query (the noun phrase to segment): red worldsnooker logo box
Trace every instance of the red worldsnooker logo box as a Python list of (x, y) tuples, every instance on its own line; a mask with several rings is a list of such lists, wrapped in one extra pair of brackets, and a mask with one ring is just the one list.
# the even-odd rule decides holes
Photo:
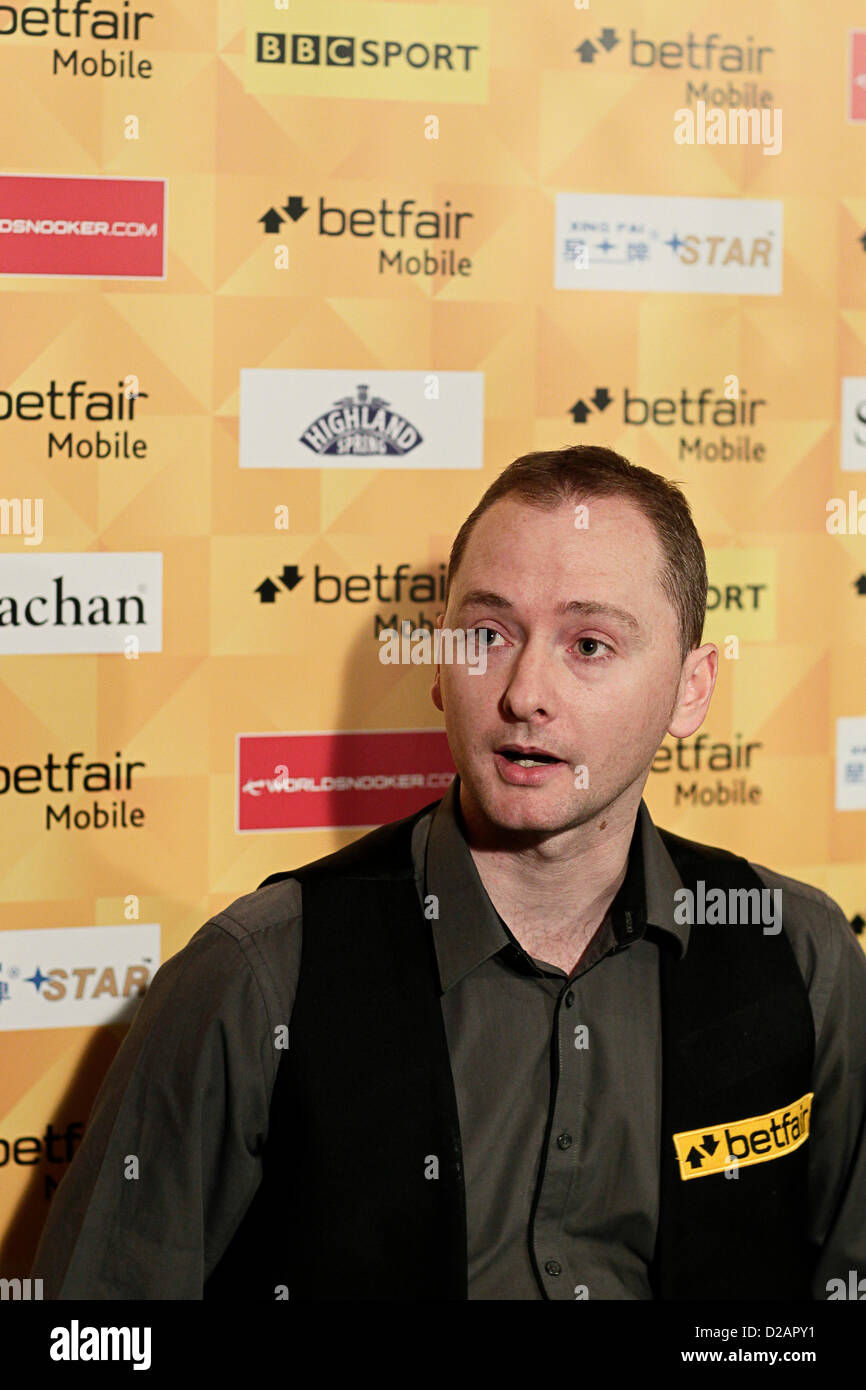
[(66, 276), (135, 279), (165, 279), (166, 250), (165, 225), (166, 179), (152, 179), (0, 173), (0, 274), (53, 277)]
[(443, 730), (357, 731), (306, 733), (237, 734), (237, 832), (301, 829), (374, 827), (406, 816), (443, 796), (456, 772)]

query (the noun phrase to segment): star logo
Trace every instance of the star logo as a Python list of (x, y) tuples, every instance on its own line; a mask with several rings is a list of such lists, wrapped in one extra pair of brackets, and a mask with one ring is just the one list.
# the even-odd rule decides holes
[(25, 977), (25, 981), (34, 983), (38, 994), (41, 990), (41, 984), (48, 981), (50, 977), (42, 974), (38, 965), (35, 974), (30, 977)]

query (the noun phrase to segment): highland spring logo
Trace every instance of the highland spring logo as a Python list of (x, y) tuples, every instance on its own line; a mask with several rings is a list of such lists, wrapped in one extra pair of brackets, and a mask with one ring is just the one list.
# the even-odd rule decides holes
[(390, 408), (390, 402), (384, 397), (374, 394), (370, 397), (368, 384), (359, 384), (355, 395), (341, 395), (307, 427), (300, 441), (315, 454), (406, 455), (422, 441), (423, 437), (415, 425), (398, 411)]
[(242, 468), (438, 469), (481, 468), (483, 460), (484, 373), (453, 371), (352, 370), (257, 368), (240, 369), (239, 426), (239, 463)]

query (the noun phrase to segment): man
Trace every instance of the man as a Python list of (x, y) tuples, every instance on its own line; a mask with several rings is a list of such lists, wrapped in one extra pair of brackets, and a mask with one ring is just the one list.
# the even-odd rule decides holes
[[(295, 872), (276, 874), (207, 923), (159, 972), (101, 1089), (81, 1148), (56, 1194), (33, 1270), (53, 1298), (627, 1299), (828, 1297), (832, 1282), (866, 1266), (866, 960), (839, 906), (817, 888), (655, 828), (641, 794), (664, 733), (686, 739), (703, 724), (718, 673), (718, 648), (701, 642), (707, 590), (704, 553), (684, 497), (673, 484), (603, 448), (580, 447), (519, 458), (492, 484), (454, 541), (441, 626), (484, 630), (487, 670), (439, 666), (432, 687), (459, 774), (442, 801)], [(782, 916), (683, 913), (721, 893), (724, 903), (782, 903)]]

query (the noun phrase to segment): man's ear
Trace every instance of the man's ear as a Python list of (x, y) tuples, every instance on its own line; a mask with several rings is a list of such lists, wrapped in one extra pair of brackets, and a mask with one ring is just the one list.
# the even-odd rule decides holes
[[(437, 709), (444, 713), (440, 684), (440, 664), (437, 664), (434, 669), (434, 677), (431, 689), (431, 697), (433, 702)], [(445, 612), (440, 612), (436, 618), (436, 627), (440, 629), (443, 627)]]
[(718, 648), (712, 643), (707, 643), (689, 653), (682, 671), (677, 701), (674, 708), (668, 730), (671, 736), (679, 738), (689, 737), (704, 721), (713, 692), (718, 671)]
[(435, 669), (433, 682), (431, 688), (431, 697), (433, 702), (437, 709), (444, 713), (444, 709), (440, 686), (440, 667), (437, 665)]

